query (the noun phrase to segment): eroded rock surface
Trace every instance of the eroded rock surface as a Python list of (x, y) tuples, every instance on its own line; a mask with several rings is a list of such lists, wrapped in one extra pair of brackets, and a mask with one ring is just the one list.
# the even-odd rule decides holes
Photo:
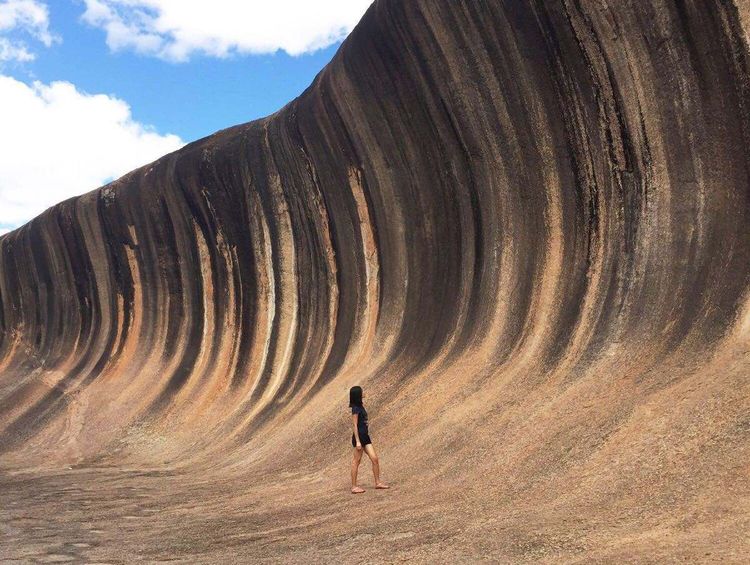
[[(300, 97), (265, 119), (219, 131), (93, 192), (62, 202), (0, 240), (0, 502), (4, 557), (22, 559), (111, 559), (180, 557), (193, 562), (239, 559), (312, 560), (481, 559), (738, 560), (749, 553), (750, 501), (750, 7), (747, 1), (623, 1), (377, 0), (331, 62)], [(395, 488), (352, 497), (348, 494), (349, 422), (347, 391), (361, 383), (385, 477)], [(368, 463), (359, 472), (368, 486)]]

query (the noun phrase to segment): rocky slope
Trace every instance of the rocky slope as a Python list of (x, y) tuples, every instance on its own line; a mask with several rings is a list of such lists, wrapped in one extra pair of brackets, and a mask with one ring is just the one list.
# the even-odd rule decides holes
[[(331, 62), (300, 97), (265, 119), (219, 131), (93, 192), (62, 202), (0, 240), (0, 450), (5, 467), (47, 477), (63, 464), (89, 469), (147, 468), (226, 481), (221, 507), (238, 509), (243, 477), (256, 476), (255, 504), (268, 504), (265, 524), (347, 508), (349, 440), (348, 387), (363, 385), (376, 448), (393, 489), (370, 509), (382, 558), (419, 557), (426, 546), (458, 558), (536, 559), (542, 557), (737, 557), (748, 550), (750, 427), (750, 9), (747, 1), (623, 1), (377, 0)], [(240, 555), (259, 558), (266, 549), (290, 560), (341, 556), (358, 549), (342, 543), (302, 556), (287, 542), (305, 539), (297, 530), (263, 548), (246, 540)], [(350, 536), (355, 527), (331, 517), (311, 521), (307, 543)], [(132, 534), (133, 552), (148, 535), (177, 536), (173, 517)], [(387, 517), (408, 508), (412, 533), (394, 538)], [(222, 556), (211, 544), (171, 550), (197, 559)], [(61, 488), (55, 477), (32, 488)], [(449, 544), (424, 536), (437, 531)], [(202, 517), (220, 515), (198, 505)]]

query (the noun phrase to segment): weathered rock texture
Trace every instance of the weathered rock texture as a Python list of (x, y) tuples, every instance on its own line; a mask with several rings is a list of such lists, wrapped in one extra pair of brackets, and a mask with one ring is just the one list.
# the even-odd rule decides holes
[[(37, 467), (35, 479), (4, 479), (28, 510), (52, 504), (34, 494), (62, 488), (53, 468), (76, 462), (90, 482), (114, 469), (160, 468), (180, 476), (180, 486), (222, 482), (183, 509), (194, 521), (183, 523), (174, 482), (155, 477), (162, 511), (127, 536), (99, 546), (99, 554), (161, 555), (154, 539), (179, 539), (165, 553), (210, 560), (232, 556), (331, 559), (358, 555), (367, 539), (350, 540), (354, 532), (371, 536), (378, 559), (420, 558), (440, 549), (442, 558), (536, 559), (541, 557), (737, 559), (748, 551), (750, 446), (750, 8), (747, 1), (620, 1), (378, 0), (308, 90), (273, 116), (218, 132), (89, 194), (66, 200), (0, 240), (0, 449), (5, 467)], [(349, 445), (348, 387), (361, 383), (384, 473), (395, 489), (373, 500), (347, 498)], [(96, 515), (114, 528), (121, 516), (110, 506)], [(73, 537), (73, 517), (48, 528)], [(357, 519), (334, 514), (360, 504)], [(264, 507), (263, 519), (241, 512)]]

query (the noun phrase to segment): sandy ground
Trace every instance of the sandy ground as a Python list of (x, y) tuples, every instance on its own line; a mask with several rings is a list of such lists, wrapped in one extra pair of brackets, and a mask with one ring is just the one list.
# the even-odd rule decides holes
[(304, 563), (483, 562), (743, 562), (747, 555), (748, 514), (734, 515), (712, 525), (710, 534), (695, 538), (696, 531), (683, 531), (674, 523), (639, 519), (644, 508), (612, 508), (604, 517), (584, 508), (537, 508), (503, 502), (495, 480), (468, 487), (458, 481), (427, 485), (415, 477), (392, 481), (392, 490), (376, 490), (364, 480), (365, 494), (350, 495), (344, 469), (339, 477), (315, 474), (272, 479), (249, 476), (241, 483), (174, 474), (163, 470), (127, 470), (80, 468), (52, 474), (0, 476), (2, 555), (4, 563), (98, 562), (125, 563), (136, 561), (199, 563), (270, 562)]

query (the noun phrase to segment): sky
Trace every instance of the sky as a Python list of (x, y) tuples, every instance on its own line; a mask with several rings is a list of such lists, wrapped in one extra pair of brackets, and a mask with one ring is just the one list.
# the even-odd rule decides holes
[(334, 55), (342, 41), (363, 15), (372, 0), (51, 0), (0, 0), (0, 235), (23, 224), (55, 203), (98, 187), (189, 142), (227, 127), (271, 114), (301, 93)]

